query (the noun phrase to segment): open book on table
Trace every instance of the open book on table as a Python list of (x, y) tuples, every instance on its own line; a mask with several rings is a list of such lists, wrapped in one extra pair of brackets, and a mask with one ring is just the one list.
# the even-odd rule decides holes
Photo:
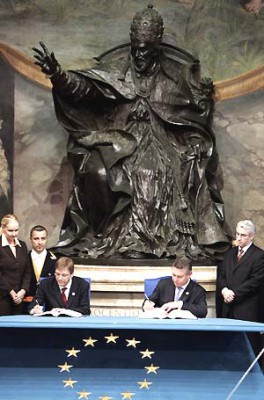
[(45, 316), (51, 316), (55, 317), (62, 316), (77, 317), (81, 317), (84, 315), (79, 312), (70, 309), (58, 308), (53, 308), (52, 310), (43, 312), (38, 314), (33, 314), (34, 317)]
[(161, 308), (156, 307), (151, 310), (142, 311), (139, 315), (139, 318), (144, 318), (149, 319), (153, 318), (160, 319), (178, 319), (176, 318), (183, 319), (197, 319), (197, 317), (188, 310), (184, 310), (178, 309), (173, 310), (168, 313), (164, 310)]

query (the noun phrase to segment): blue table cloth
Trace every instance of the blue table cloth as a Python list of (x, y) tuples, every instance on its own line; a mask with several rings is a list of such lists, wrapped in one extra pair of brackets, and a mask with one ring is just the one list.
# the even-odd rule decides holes
[[(218, 319), (182, 320), (153, 320), (123, 317), (84, 317), (80, 318), (60, 317), (1, 316), (0, 324), (0, 399), (7, 400), (25, 399), (30, 400), (87, 399), (116, 400), (120, 399), (147, 400), (186, 400), (200, 398), (213, 400), (225, 400), (254, 360), (254, 355), (244, 332), (264, 332), (264, 324), (252, 323), (245, 321)], [(257, 363), (243, 381), (232, 397), (235, 400), (263, 399), (264, 383), (263, 375)]]

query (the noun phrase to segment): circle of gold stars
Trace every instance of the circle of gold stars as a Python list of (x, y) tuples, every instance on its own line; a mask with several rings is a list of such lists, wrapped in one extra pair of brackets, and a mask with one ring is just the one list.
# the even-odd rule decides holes
[[(136, 400), (136, 394), (134, 393), (129, 388), (125, 391), (120, 393), (120, 400)], [(93, 400), (89, 396), (93, 395), (91, 389), (85, 388), (81, 391), (75, 393), (78, 395), (78, 399)], [(84, 343), (84, 347), (89, 347), (96, 348), (96, 342), (99, 341), (91, 336), (82, 340)], [(58, 367), (60, 369), (59, 373), (71, 373), (71, 369), (74, 366), (65, 361), (64, 364), (59, 364)], [(155, 365), (149, 361), (150, 365), (145, 366), (144, 368), (146, 371), (147, 375), (152, 373), (156, 375), (160, 367)], [(127, 348), (131, 347), (137, 350), (137, 346), (142, 342), (133, 337), (132, 339), (125, 339)], [(143, 351), (139, 351), (140, 356), (141, 354), (141, 359), (148, 359), (152, 360), (152, 356), (156, 353), (147, 348)], [(150, 389), (151, 385), (154, 383), (149, 380), (145, 378), (143, 381), (138, 381), (139, 389), (146, 390)], [(78, 358), (78, 354), (82, 351), (80, 349), (76, 349), (74, 347), (66, 350), (67, 358), (73, 357), (74, 358)], [(119, 339), (119, 335), (114, 335), (111, 332), (109, 336), (103, 336), (107, 344), (111, 343), (116, 344)], [(64, 388), (74, 388), (74, 386), (78, 381), (68, 377), (67, 379), (63, 380)], [(113, 398), (109, 396), (105, 394), (95, 398), (102, 400), (112, 400)]]

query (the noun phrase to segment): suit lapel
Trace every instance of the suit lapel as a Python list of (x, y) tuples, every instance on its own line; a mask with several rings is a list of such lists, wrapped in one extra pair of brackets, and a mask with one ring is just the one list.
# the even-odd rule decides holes
[[(236, 263), (234, 267), (234, 270), (238, 269), (242, 265), (251, 257), (255, 250), (255, 247), (253, 243), (241, 258), (238, 262), (237, 257), (236, 259)], [(237, 251), (236, 253), (236, 258), (237, 256)]]
[[(65, 308), (64, 304), (63, 304), (61, 292), (60, 288), (57, 282), (55, 277), (53, 277), (53, 281), (52, 290), (54, 297), (58, 303), (58, 304), (60, 308)], [(48, 279), (50, 279), (49, 277)]]
[(179, 300), (186, 300), (189, 296), (190, 291), (191, 291), (194, 284), (192, 280), (191, 279), (189, 283), (183, 292)]
[(175, 290), (176, 288), (171, 278), (170, 285), (168, 287), (168, 292), (167, 292), (169, 300), (170, 299), (173, 299), (170, 301), (173, 301), (175, 297)]
[[(6, 254), (14, 259), (16, 259), (16, 258), (9, 246), (4, 246), (3, 249), (6, 253)], [(18, 245), (17, 247), (19, 247)], [(17, 249), (16, 250), (17, 252)]]
[(50, 259), (49, 252), (47, 252), (44, 262), (43, 267), (41, 273), (41, 275), (46, 276), (50, 276), (52, 275), (48, 273), (50, 266)]
[[(2, 235), (1, 237), (1, 245), (3, 250), (7, 255), (12, 257), (14, 259), (16, 258), (13, 253), (9, 245), (5, 246), (2, 245)], [(16, 246), (16, 250), (17, 252), (17, 248), (20, 246)]]
[(227, 281), (231, 281), (229, 280), (233, 278), (232, 277), (233, 273), (236, 267), (238, 262), (237, 259), (237, 251), (238, 251), (237, 247), (234, 247), (229, 250), (229, 252), (228, 257), (227, 257), (225, 265), (226, 265), (225, 270), (226, 268), (226, 277)]
[(68, 308), (70, 308), (70, 306), (74, 301), (76, 294), (76, 283), (74, 277), (72, 277), (72, 280), (71, 287), (70, 287), (68, 299), (66, 305), (67, 303)]

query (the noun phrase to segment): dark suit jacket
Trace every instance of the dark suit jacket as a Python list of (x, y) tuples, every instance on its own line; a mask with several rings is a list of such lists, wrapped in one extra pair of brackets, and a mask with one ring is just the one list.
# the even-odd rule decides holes
[[(53, 253), (48, 250), (47, 249), (47, 253), (41, 273), (40, 277), (50, 277), (54, 275), (55, 269), (54, 267), (57, 260), (57, 258)], [(29, 260), (31, 268), (31, 276), (30, 287), (28, 295), (31, 296), (35, 296), (38, 284), (36, 278), (32, 262), (31, 254), (31, 250), (29, 253)]]
[(89, 283), (84, 279), (79, 277), (73, 276), (68, 299), (66, 305), (63, 304), (61, 293), (60, 289), (58, 285), (55, 276), (48, 278), (41, 281), (37, 289), (37, 292), (35, 298), (31, 303), (28, 309), (29, 312), (37, 303), (40, 305), (45, 305), (45, 310), (48, 311), (54, 308), (64, 308), (69, 309), (80, 312), (85, 315), (90, 315)]
[[(196, 317), (200, 318), (204, 318), (207, 313), (206, 292), (204, 288), (194, 281), (191, 280), (179, 299), (183, 302), (182, 310), (188, 310), (193, 313)], [(156, 307), (160, 307), (164, 304), (168, 302), (174, 301), (175, 290), (175, 286), (171, 278), (166, 278), (160, 280), (157, 286), (152, 294), (149, 299), (154, 302)]]
[(238, 247), (231, 248), (225, 255), (220, 269), (217, 284), (219, 291), (226, 287), (234, 291), (235, 295), (233, 303), (227, 304), (222, 300), (222, 317), (224, 318), (231, 317), (232, 318), (257, 322), (261, 320), (260, 311), (264, 306), (260, 304), (261, 287), (263, 287), (264, 277), (264, 251), (252, 244), (238, 263), (237, 259)]
[(7, 296), (12, 289), (17, 292), (21, 289), (29, 290), (30, 278), (30, 267), (28, 258), (28, 254), (26, 244), (22, 241), (19, 240), (21, 247), (16, 245), (16, 258), (13, 254), (9, 246), (2, 246), (2, 236), (0, 236), (0, 298)]

